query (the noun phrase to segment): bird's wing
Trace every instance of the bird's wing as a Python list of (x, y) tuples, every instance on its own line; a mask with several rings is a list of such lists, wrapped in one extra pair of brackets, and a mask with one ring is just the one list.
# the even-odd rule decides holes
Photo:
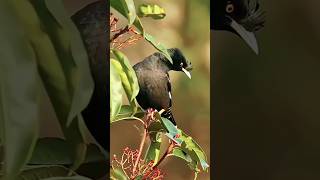
[(172, 106), (172, 101), (171, 88), (171, 84), (169, 75), (167, 72), (166, 76), (167, 74), (167, 78), (168, 80), (167, 85), (169, 97), (170, 101), (169, 99), (169, 106), (166, 110), (162, 115), (164, 117), (168, 119), (175, 125), (176, 125), (176, 123), (172, 114), (171, 108)]
[(170, 81), (169, 74), (161, 71), (148, 70), (144, 69), (143, 70), (136, 67), (133, 68), (135, 69), (138, 79), (140, 88), (139, 93), (137, 97), (138, 102), (141, 107), (145, 109), (150, 108), (154, 108), (158, 110), (164, 109), (166, 111), (161, 115), (164, 117), (168, 119), (175, 125), (176, 125), (176, 123), (173, 117), (171, 110), (172, 102), (171, 89), (171, 85)]
[(169, 82), (167, 75), (165, 73), (158, 71), (145, 70), (141, 73), (137, 73), (140, 89), (140, 90), (139, 94), (137, 98), (139, 103), (144, 109), (149, 108), (154, 108), (158, 110), (165, 109), (169, 108), (171, 105), (171, 100), (169, 92), (170, 86), (168, 86)]

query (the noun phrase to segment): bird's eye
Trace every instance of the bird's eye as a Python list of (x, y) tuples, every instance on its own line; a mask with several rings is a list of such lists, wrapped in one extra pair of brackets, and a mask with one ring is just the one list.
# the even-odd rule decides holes
[(226, 12), (228, 13), (232, 13), (234, 10), (234, 6), (229, 0), (228, 3), (226, 7)]

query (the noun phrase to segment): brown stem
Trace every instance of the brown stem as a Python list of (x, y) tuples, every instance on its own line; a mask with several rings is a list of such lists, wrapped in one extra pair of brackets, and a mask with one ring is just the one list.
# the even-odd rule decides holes
[(142, 152), (145, 142), (147, 135), (147, 129), (148, 128), (144, 127), (144, 131), (142, 139), (140, 145), (137, 158), (134, 165), (132, 174), (135, 174), (136, 169), (139, 161), (140, 161), (140, 159)]
[(160, 159), (153, 167), (153, 169), (157, 167), (166, 157), (170, 154), (175, 146), (175, 144), (172, 140), (166, 151)]
[(129, 26), (124, 27), (126, 28), (121, 29), (118, 33), (114, 34), (112, 38), (111, 37), (110, 42), (112, 42), (116, 39), (121, 35), (129, 31)]

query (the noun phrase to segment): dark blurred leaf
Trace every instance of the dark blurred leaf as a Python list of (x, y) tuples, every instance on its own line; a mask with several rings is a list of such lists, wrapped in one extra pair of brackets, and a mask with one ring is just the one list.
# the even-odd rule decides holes
[(157, 5), (143, 4), (139, 6), (139, 11), (138, 13), (139, 17), (150, 17), (154, 19), (163, 19), (166, 15), (165, 10), (159, 6)]
[(33, 152), (32, 157), (29, 162), (28, 164), (32, 164), (51, 165), (55, 164), (56, 165), (68, 165), (72, 164), (72, 160), (71, 156), (72, 152), (68, 147), (68, 145), (66, 141), (62, 139), (58, 138), (43, 138), (38, 140), (35, 148)]
[[(63, 4), (61, 0), (57, 2), (52, 0), (46, 0), (46, 3), (49, 10), (63, 28), (64, 29), (60, 29), (56, 26), (51, 33), (52, 41), (53, 41), (58, 52), (60, 61), (63, 66), (66, 77), (71, 82), (74, 93), (73, 92), (72, 102), (69, 113), (68, 117), (67, 124), (70, 125), (71, 121), (87, 106), (90, 100), (91, 96), (93, 92), (93, 80), (91, 76), (89, 65), (88, 58), (80, 33), (64, 9)], [(59, 38), (60, 36), (60, 41), (55, 42), (55, 38)], [(66, 63), (68, 58), (70, 63)]]
[(135, 5), (133, 0), (110, 0), (110, 6), (116, 10), (121, 14), (128, 19), (129, 23), (129, 25), (132, 25), (135, 20), (137, 16), (136, 15)]
[(113, 55), (114, 53), (115, 59), (111, 59), (111, 62), (116, 69), (121, 79), (122, 84), (125, 91), (127, 95), (129, 101), (132, 102), (137, 95), (139, 91), (139, 86), (137, 78), (135, 72), (132, 67), (127, 57), (121, 52), (117, 50), (112, 50)]
[(157, 121), (151, 123), (148, 128), (148, 132), (150, 133), (165, 132), (166, 132), (166, 130), (163, 126), (161, 122), (157, 120)]
[(121, 108), (122, 102), (122, 88), (120, 76), (119, 77), (118, 73), (113, 64), (111, 64), (110, 67), (110, 98), (110, 123), (111, 121), (112, 123), (116, 116), (119, 112)]
[(80, 175), (94, 179), (100, 179), (108, 174), (109, 174), (109, 160), (107, 161), (100, 161), (94, 162), (84, 163), (75, 171)]
[(41, 179), (44, 180), (92, 180), (92, 179), (82, 176), (73, 176), (71, 177), (56, 177)]
[(111, 180), (128, 180), (128, 179), (125, 174), (121, 169), (114, 169), (116, 170), (111, 170), (111, 178), (110, 176)]
[(145, 36), (144, 36), (146, 40), (158, 50), (172, 63), (173, 63), (173, 62), (169, 53), (168, 52), (166, 47), (161, 43), (156, 41), (156, 40), (152, 35), (145, 33)]
[[(52, 164), (59, 165), (71, 165), (73, 161), (72, 160), (72, 152), (68, 147), (67, 149), (68, 145), (67, 143), (64, 139), (58, 138), (41, 138), (43, 139), (39, 139), (34, 150), (32, 157), (29, 162), (28, 164), (35, 164), (48, 165)], [(91, 143), (88, 147), (86, 157), (84, 161), (84, 163), (96, 162), (103, 161), (107, 161), (106, 157), (104, 155), (96, 145), (92, 144)]]
[(65, 180), (69, 179), (80, 180), (90, 180), (90, 179), (80, 176), (63, 166), (53, 165), (39, 165), (35, 166), (28, 166), (20, 173), (18, 178), (16, 179), (19, 180), (38, 180), (51, 179), (49, 180), (58, 179)]
[[(89, 69), (84, 70), (85, 68), (89, 68), (86, 52), (83, 46), (75, 48), (71, 47), (77, 43), (81, 43), (81, 39), (75, 40), (76, 38), (80, 38), (80, 34), (75, 27), (71, 28), (69, 26), (74, 26), (65, 11), (62, 1), (33, 1), (33, 5), (36, 9), (42, 23), (42, 28), (45, 28), (48, 34), (42, 34), (38, 35), (41, 41), (37, 39), (34, 40), (34, 45), (37, 50), (36, 53), (41, 77), (43, 81), (60, 123), (63, 132), (72, 151), (73, 164), (72, 169), (77, 169), (85, 158), (86, 148), (86, 141), (84, 131), (84, 127), (80, 113), (89, 101), (93, 86)], [(81, 84), (81, 77), (89, 80), (89, 84)], [(85, 56), (81, 58), (77, 57), (76, 59), (73, 55), (74, 53), (78, 53)], [(71, 52), (76, 49), (80, 52)], [(76, 98), (84, 98), (83, 100), (79, 100)], [(68, 122), (68, 118), (73, 120)], [(74, 114), (70, 115), (71, 110)], [(48, 9), (47, 4), (49, 5), (50, 10)], [(83, 97), (76, 97), (78, 96), (85, 96)]]
[[(18, 3), (11, 1), (0, 1), (0, 21), (5, 25), (0, 28), (0, 126), (1, 142), (3, 146), (4, 157), (3, 155), (4, 165), (1, 170), (4, 175), (4, 179), (14, 179), (21, 169), (29, 159), (38, 136), (39, 113), (38, 109), (39, 91), (40, 87), (36, 61), (36, 56), (33, 50), (32, 43), (28, 40), (34, 34), (26, 33), (29, 23), (38, 23), (38, 18), (29, 1), (22, 1)], [(41, 31), (40, 26), (33, 27), (34, 32)]]

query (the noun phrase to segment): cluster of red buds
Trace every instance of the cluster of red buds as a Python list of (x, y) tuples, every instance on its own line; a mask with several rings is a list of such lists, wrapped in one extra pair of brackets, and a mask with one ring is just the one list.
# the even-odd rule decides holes
[(110, 14), (110, 29), (111, 37), (110, 41), (111, 45), (112, 48), (121, 49), (129, 46), (135, 44), (138, 40), (142, 39), (142, 35), (136, 31), (134, 27), (130, 26), (132, 27), (127, 26), (123, 28), (117, 28), (117, 24), (119, 20), (119, 19), (115, 17), (111, 12)]
[(138, 177), (142, 177), (142, 180), (162, 180), (164, 177), (164, 175), (159, 168), (155, 167), (153, 167), (154, 162), (152, 161), (146, 162), (142, 159), (139, 159), (137, 167), (134, 172), (133, 168), (136, 161), (139, 153), (138, 150), (131, 150), (130, 148), (126, 147), (123, 151), (122, 155), (120, 159), (115, 155), (114, 155), (112, 160), (111, 163), (112, 169), (114, 169), (118, 168), (122, 169), (126, 176), (130, 178), (130, 180), (134, 180)]

